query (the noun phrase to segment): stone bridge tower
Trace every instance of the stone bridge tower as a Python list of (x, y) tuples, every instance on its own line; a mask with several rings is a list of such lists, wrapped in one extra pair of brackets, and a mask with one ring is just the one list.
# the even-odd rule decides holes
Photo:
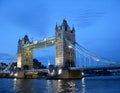
[(75, 31), (74, 26), (71, 30), (66, 20), (64, 19), (61, 25), (59, 26), (57, 26), (57, 23), (55, 28), (56, 32), (56, 37), (60, 38), (61, 39), (57, 41), (56, 48), (56, 66), (64, 68), (70, 67), (74, 67), (75, 65), (75, 63), (76, 59), (75, 61), (76, 57), (75, 50), (65, 42), (65, 38), (70, 41), (71, 41), (71, 43), (75, 44)]
[(27, 35), (25, 35), (23, 39), (18, 41), (18, 55), (17, 64), (17, 68), (19, 68), (21, 70), (29, 70), (33, 69), (33, 60), (32, 56), (33, 54), (33, 50), (29, 50), (29, 48), (23, 48), (24, 45), (29, 45), (30, 43), (29, 39)]

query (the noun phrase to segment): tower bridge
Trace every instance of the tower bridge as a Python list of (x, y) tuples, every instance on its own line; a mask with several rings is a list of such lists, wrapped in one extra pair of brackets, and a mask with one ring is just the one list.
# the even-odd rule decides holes
[[(17, 62), (17, 68), (19, 69), (18, 76), (24, 77), (25, 75), (25, 73), (29, 73), (31, 70), (31, 72), (42, 71), (42, 70), (33, 70), (33, 56), (34, 50), (38, 50), (43, 48), (47, 48), (52, 46), (56, 46), (56, 68), (50, 68), (50, 70), (44, 70), (50, 72), (51, 75), (56, 74), (60, 78), (81, 78), (82, 76), (82, 71), (87, 70), (95, 69), (93, 70), (102, 69), (119, 69), (120, 67), (120, 62), (116, 61), (113, 61), (102, 58), (93, 54), (89, 51), (77, 43), (75, 39), (75, 31), (74, 27), (70, 28), (65, 18), (60, 26), (56, 25), (55, 28), (55, 36), (54, 36), (40, 40), (30, 41), (27, 35), (26, 35), (21, 39), (18, 40), (18, 48), (17, 57), (18, 55)], [(78, 54), (82, 60), (77, 60), (77, 64), (76, 65), (76, 54)], [(81, 65), (81, 63), (84, 63), (84, 65)], [(79, 64), (79, 66), (77, 65), (78, 64)]]
[(26, 34), (25, 37), (23, 39), (18, 41), (18, 59), (17, 64), (18, 68), (22, 69), (22, 70), (26, 69), (30, 69), (29, 70), (33, 68), (33, 64), (32, 59), (33, 59), (32, 57), (34, 50), (39, 49), (45, 48), (53, 46), (56, 46), (56, 66), (59, 67), (63, 67), (61, 68), (68, 67), (70, 66), (70, 62), (71, 62), (71, 66), (74, 67), (75, 65), (75, 57), (76, 59), (75, 50), (73, 49), (68, 47), (68, 45), (65, 41), (65, 39), (66, 39), (73, 43), (75, 42), (75, 30), (73, 26), (72, 31), (69, 26), (70, 25), (68, 25), (66, 20), (64, 19), (62, 24), (61, 26), (57, 26), (56, 24), (55, 31), (56, 29), (55, 36), (49, 38), (45, 38), (44, 40), (37, 41), (34, 41), (30, 42), (28, 37)]

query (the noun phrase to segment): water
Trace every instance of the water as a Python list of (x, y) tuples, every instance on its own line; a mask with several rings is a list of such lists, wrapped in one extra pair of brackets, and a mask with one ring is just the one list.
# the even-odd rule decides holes
[(118, 77), (96, 77), (84, 78), (81, 80), (52, 80), (36, 79), (0, 79), (0, 93), (120, 93), (120, 76)]

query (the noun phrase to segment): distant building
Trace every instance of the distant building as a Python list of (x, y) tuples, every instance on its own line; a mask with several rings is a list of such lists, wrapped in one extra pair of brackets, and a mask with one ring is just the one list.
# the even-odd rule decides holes
[(36, 69), (46, 69), (46, 66), (45, 66), (40, 62), (36, 59), (33, 59), (33, 68)]

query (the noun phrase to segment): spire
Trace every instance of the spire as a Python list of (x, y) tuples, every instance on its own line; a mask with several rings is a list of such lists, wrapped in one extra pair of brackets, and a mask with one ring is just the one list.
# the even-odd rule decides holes
[(25, 35), (23, 39), (24, 44), (26, 44), (30, 43), (28, 36), (29, 35)]
[(57, 30), (58, 29), (57, 22), (56, 23), (55, 29)]
[(61, 26), (62, 26), (62, 30), (63, 28), (66, 32), (69, 26), (67, 23), (67, 20), (65, 19), (64, 18)]
[(67, 27), (68, 27), (67, 21), (68, 20), (64, 19), (63, 20), (62, 26)]
[(18, 43), (21, 43), (22, 39), (21, 41), (19, 37)]
[(17, 40), (20, 41), (20, 38)]
[(27, 33), (24, 37), (24, 38), (28, 38)]
[(24, 37), (24, 41), (29, 41), (28, 36), (26, 34)]
[(75, 31), (74, 25), (73, 24), (72, 31)]

